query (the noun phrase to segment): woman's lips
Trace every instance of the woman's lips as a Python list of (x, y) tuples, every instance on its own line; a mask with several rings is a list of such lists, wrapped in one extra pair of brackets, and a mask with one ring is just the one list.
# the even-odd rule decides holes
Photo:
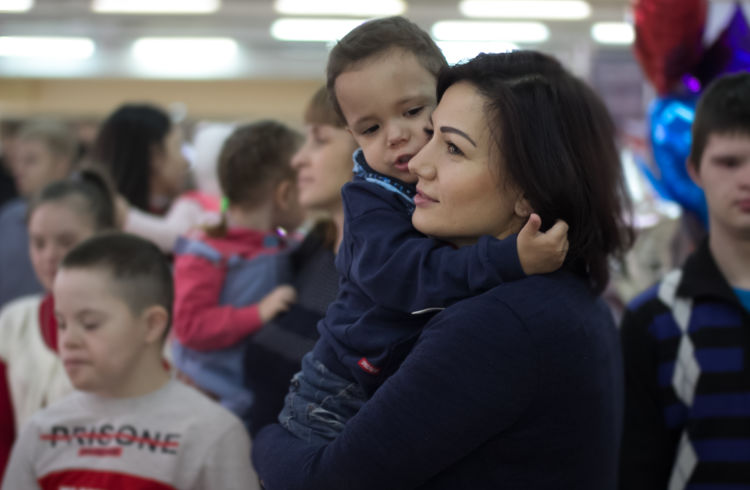
[(416, 206), (423, 206), (428, 205), (432, 203), (438, 203), (439, 201), (422, 192), (421, 190), (417, 189), (417, 193), (414, 198), (414, 202)]
[(750, 212), (750, 199), (743, 199), (736, 202), (741, 211), (746, 212)]

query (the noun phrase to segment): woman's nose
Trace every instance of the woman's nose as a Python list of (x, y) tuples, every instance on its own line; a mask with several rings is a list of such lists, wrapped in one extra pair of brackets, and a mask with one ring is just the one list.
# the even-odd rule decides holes
[(410, 173), (424, 179), (430, 179), (434, 177), (434, 170), (428, 162), (429, 159), (430, 143), (429, 141), (409, 162), (408, 166)]

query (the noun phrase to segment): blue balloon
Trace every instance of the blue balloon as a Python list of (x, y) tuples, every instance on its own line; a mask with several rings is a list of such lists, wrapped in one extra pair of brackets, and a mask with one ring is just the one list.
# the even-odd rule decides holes
[(691, 179), (687, 172), (686, 163), (690, 152), (691, 138), (691, 126), (694, 118), (697, 95), (689, 95), (679, 96), (672, 95), (658, 98), (652, 104), (649, 112), (650, 124), (650, 144), (658, 172), (654, 171), (645, 164), (640, 165), (651, 183), (662, 197), (680, 204), (685, 209), (697, 215), (706, 227), (708, 223), (708, 214), (704, 193)]

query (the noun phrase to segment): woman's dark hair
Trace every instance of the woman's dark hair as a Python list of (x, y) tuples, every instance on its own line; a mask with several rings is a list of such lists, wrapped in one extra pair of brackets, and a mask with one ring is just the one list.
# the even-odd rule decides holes
[(542, 219), (542, 229), (546, 230), (559, 218), (569, 223), (569, 250), (565, 265), (589, 276), (594, 291), (601, 292), (609, 281), (609, 255), (623, 253), (632, 242), (632, 230), (624, 223), (630, 202), (624, 185), (621, 163), (615, 142), (615, 129), (607, 109), (590, 87), (567, 71), (552, 57), (534, 51), (518, 51), (499, 54), (481, 54), (469, 62), (445, 69), (438, 79), (438, 99), (454, 83), (465, 82), (471, 83), (486, 100), (485, 112), (495, 146), (490, 160), (504, 165), (511, 184), (517, 186), (534, 210)]
[(98, 172), (92, 169), (85, 169), (74, 173), (69, 179), (52, 182), (44, 188), (32, 199), (28, 208), (27, 216), (30, 218), (36, 208), (43, 204), (64, 201), (69, 201), (79, 215), (88, 217), (94, 230), (98, 232), (115, 228), (115, 209), (111, 190), (105, 178)]
[(164, 141), (173, 125), (165, 111), (155, 106), (147, 104), (125, 104), (113, 112), (102, 124), (91, 152), (92, 161), (103, 166), (111, 175), (117, 191), (127, 199), (131, 205), (145, 211), (149, 211), (151, 163), (154, 148), (163, 146)]

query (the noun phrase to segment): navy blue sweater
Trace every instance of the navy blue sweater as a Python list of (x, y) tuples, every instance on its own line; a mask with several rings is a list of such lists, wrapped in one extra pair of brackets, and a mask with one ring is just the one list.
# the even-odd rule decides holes
[[(358, 382), (370, 396), (400, 364), (430, 315), (414, 315), (410, 313), (430, 308), (442, 308), (470, 295), (485, 291), (504, 281), (524, 277), (518, 258), (515, 235), (502, 241), (490, 236), (483, 236), (476, 245), (457, 249), (445, 243), (427, 237), (414, 229), (411, 222), (412, 201), (405, 196), (413, 193), (413, 186), (381, 176), (372, 171), (357, 152), (355, 158), (361, 169), (353, 181), (343, 186), (342, 193), (345, 218), (342, 243), (336, 258), (336, 267), (341, 277), (338, 296), (317, 326), (321, 337), (314, 349), (314, 356), (340, 377)], [(375, 177), (366, 180), (362, 174)]]
[(431, 319), (403, 364), (348, 423), (341, 435), (327, 446), (314, 446), (298, 439), (277, 424), (264, 428), (254, 441), (253, 461), (267, 489), (456, 489), (546, 489), (607, 490), (616, 488), (616, 471), (622, 412), (622, 373), (620, 347), (612, 316), (606, 305), (589, 290), (587, 281), (564, 270), (549, 275), (532, 277), (499, 286), (483, 294), (455, 304)]

